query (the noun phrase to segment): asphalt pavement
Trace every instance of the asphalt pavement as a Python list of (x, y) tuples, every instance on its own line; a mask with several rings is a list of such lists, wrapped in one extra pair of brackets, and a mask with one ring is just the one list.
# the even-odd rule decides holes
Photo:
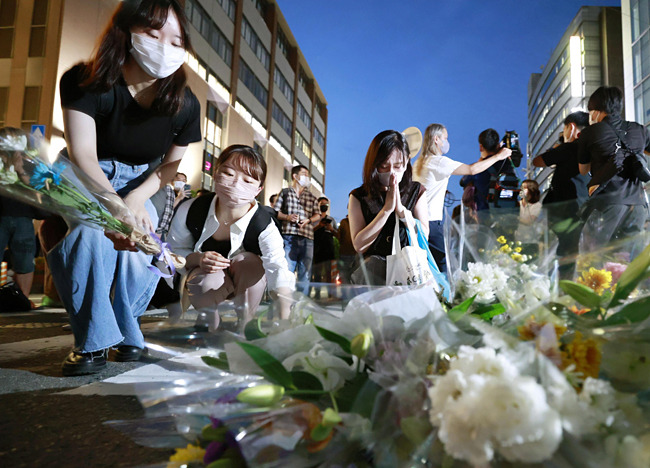
[[(157, 342), (139, 362), (113, 362), (110, 354), (107, 367), (98, 374), (63, 378), (60, 365), (73, 346), (73, 334), (64, 328), (67, 323), (67, 315), (62, 308), (39, 308), (28, 313), (0, 313), (0, 466), (7, 467), (103, 467), (164, 466), (173, 450), (144, 447), (104, 422), (118, 420), (137, 420), (144, 417), (143, 407), (129, 385), (108, 384), (124, 375), (129, 376), (170, 358), (170, 353), (180, 354), (208, 346), (215, 347), (223, 344), (221, 334), (195, 333), (193, 325), (196, 315), (174, 326), (168, 323), (166, 310), (150, 310), (143, 316), (141, 325), (147, 342)], [(34, 303), (40, 304), (40, 296), (29, 296)]]

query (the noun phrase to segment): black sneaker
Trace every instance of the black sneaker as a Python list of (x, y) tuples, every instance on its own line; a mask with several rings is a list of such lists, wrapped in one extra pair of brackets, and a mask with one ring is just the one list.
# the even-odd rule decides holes
[(106, 349), (89, 353), (82, 353), (75, 351), (70, 352), (62, 364), (62, 370), (63, 376), (75, 376), (91, 374), (99, 372), (106, 367)]

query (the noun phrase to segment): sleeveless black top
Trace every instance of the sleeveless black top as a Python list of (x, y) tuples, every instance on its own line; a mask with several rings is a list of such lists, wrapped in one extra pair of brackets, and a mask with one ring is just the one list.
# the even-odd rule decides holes
[[(394, 214), (387, 219), (386, 223), (375, 240), (363, 255), (365, 257), (373, 255), (377, 255), (385, 257), (392, 254), (392, 244), (396, 218)], [(372, 222), (382, 208), (385, 200), (385, 194), (382, 194), (380, 204), (376, 200), (372, 200), (363, 186), (353, 190), (350, 194), (356, 198), (359, 202), (366, 225)], [(412, 211), (420, 197), (424, 192), (424, 187), (418, 182), (412, 182), (407, 190), (406, 194), (402, 196), (402, 203), (406, 209)], [(400, 234), (400, 243), (402, 247), (408, 245), (408, 237), (406, 228), (404, 224), (400, 222), (399, 232)]]

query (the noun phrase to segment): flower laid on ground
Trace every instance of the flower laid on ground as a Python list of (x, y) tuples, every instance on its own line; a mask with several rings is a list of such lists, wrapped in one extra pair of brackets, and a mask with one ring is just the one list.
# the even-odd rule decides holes
[(486, 465), (498, 454), (509, 461), (531, 463), (540, 462), (550, 458), (557, 449), (562, 439), (562, 428), (560, 414), (548, 405), (544, 389), (532, 377), (521, 375), (517, 368), (490, 348), (473, 349), (462, 345), (456, 358), (452, 359), (450, 369), (444, 376), (434, 378), (434, 384), (428, 391), (431, 402), (430, 416), (431, 424), (439, 429), (438, 435), (447, 452), (456, 458), (478, 465)]
[(466, 271), (461, 271), (458, 276), (457, 280), (459, 292), (464, 298), (476, 296), (476, 302), (481, 303), (490, 303), (496, 298), (498, 293), (504, 291), (507, 287), (508, 276), (499, 266), (483, 263), (469, 263)]
[(588, 286), (598, 294), (601, 295), (605, 290), (610, 288), (612, 283), (612, 272), (605, 269), (600, 270), (592, 267), (588, 270), (582, 271), (581, 275), (576, 282)]

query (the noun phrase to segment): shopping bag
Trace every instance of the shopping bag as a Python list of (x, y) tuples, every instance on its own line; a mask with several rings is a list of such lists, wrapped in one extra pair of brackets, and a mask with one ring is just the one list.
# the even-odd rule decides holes
[[(401, 247), (399, 233), (399, 225), (400, 221), (396, 214), (395, 216), (396, 220), (392, 246), (392, 254), (386, 257), (386, 285), (394, 286), (413, 285), (423, 284), (433, 280), (433, 275), (428, 263), (427, 255), (426, 251), (419, 247), (418, 244)], [(416, 239), (415, 226), (414, 220), (410, 212), (406, 210), (406, 225), (409, 232), (410, 239)]]
[[(429, 268), (432, 272), (433, 278), (437, 284), (438, 288), (433, 287), (438, 291), (442, 290), (444, 296), (448, 301), (450, 298), (450, 287), (446, 275), (440, 271), (430, 250), (428, 240), (423, 231), (421, 222), (417, 219), (414, 219), (417, 242), (420, 248), (424, 250), (427, 256), (427, 260)], [(407, 230), (409, 237), (409, 243), (412, 244), (414, 243), (411, 237), (411, 231)]]

